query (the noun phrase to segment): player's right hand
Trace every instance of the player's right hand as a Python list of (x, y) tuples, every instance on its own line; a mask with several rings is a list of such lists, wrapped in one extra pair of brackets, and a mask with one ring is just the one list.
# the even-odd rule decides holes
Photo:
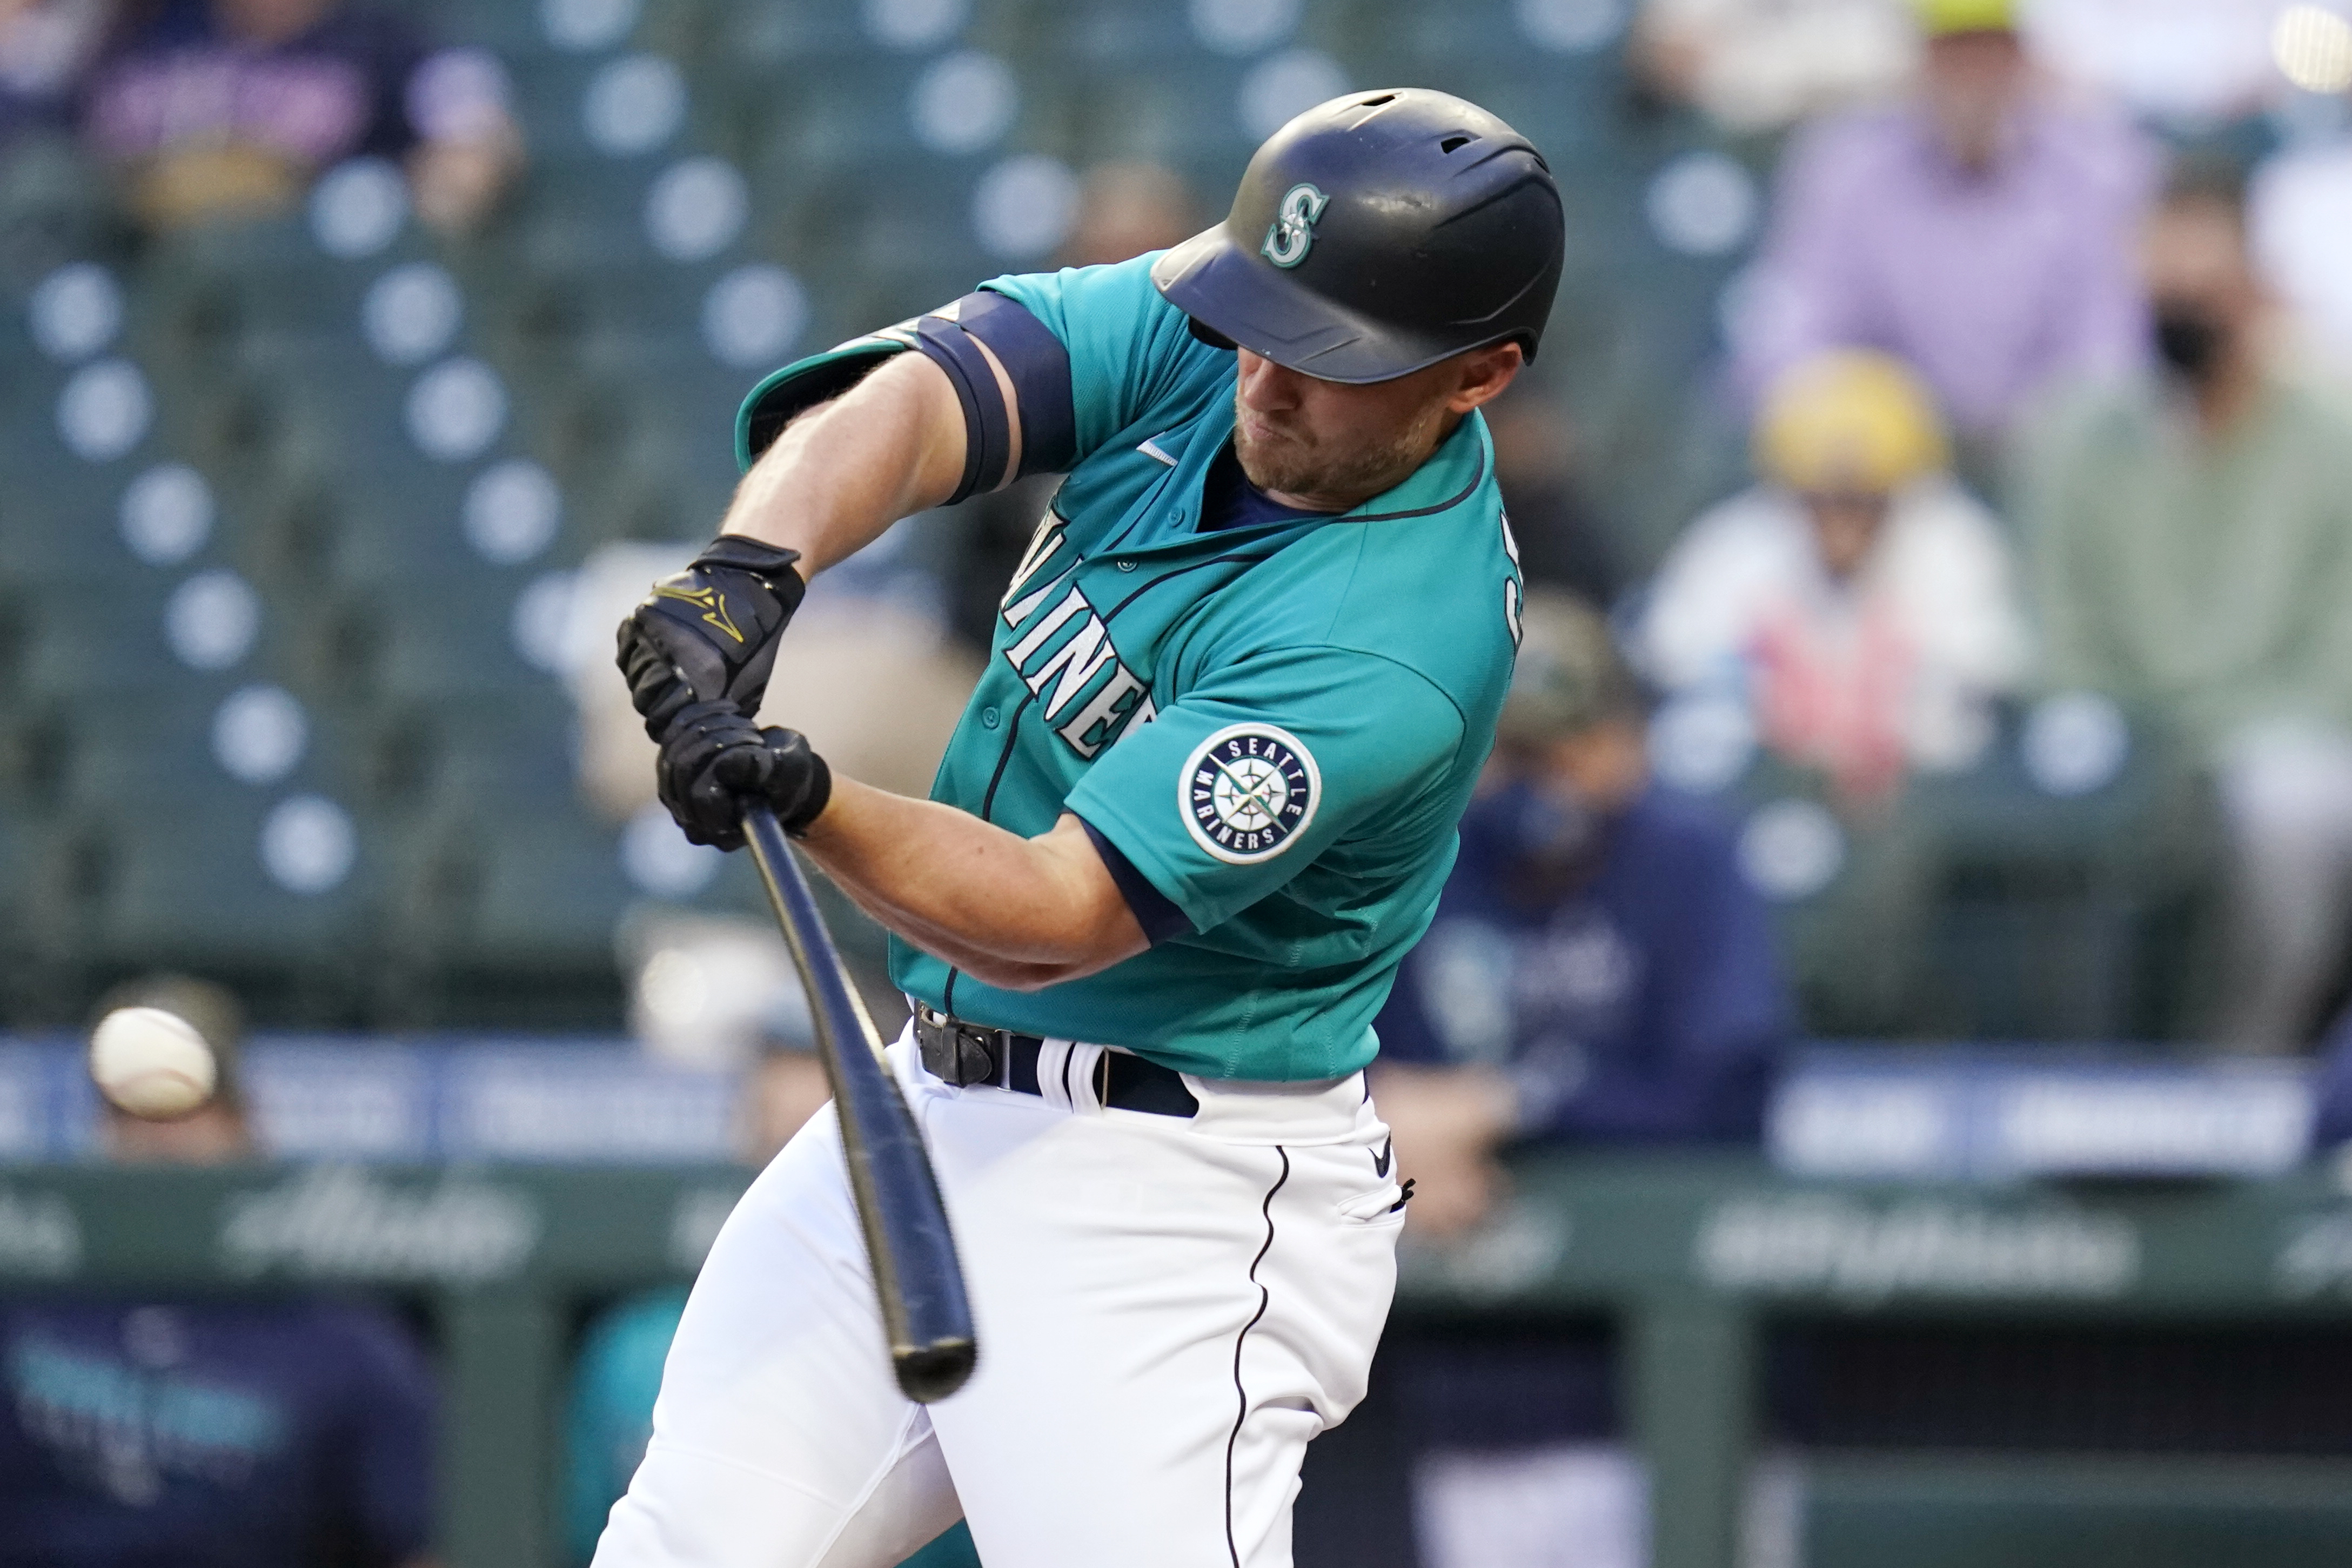
[(798, 732), (773, 727), (763, 730), (726, 702), (691, 704), (677, 714), (660, 753), (656, 773), (659, 797), (691, 842), (733, 850), (744, 842), (740, 817), (746, 798), (765, 800), (787, 833), (797, 837), (822, 812), (831, 797), (831, 770)]
[(778, 640), (805, 593), (805, 582), (793, 568), (800, 554), (740, 535), (726, 534), (714, 541), (684, 572), (661, 581), (619, 626), (617, 662), (630, 686), (633, 704), (645, 721), (648, 736), (661, 743), (684, 709), (698, 703), (726, 702), (747, 719), (756, 714), (772, 669)]

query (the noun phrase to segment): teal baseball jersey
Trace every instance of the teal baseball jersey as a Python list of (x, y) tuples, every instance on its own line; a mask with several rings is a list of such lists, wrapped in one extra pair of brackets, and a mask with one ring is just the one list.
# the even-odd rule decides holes
[[(945, 753), (931, 796), (1027, 837), (1075, 813), (1182, 917), (1176, 931), (1105, 972), (1026, 994), (991, 988), (904, 942), (893, 942), (893, 977), (910, 995), (977, 1024), (1122, 1047), (1201, 1077), (1297, 1080), (1338, 1077), (1364, 1067), (1378, 1048), (1371, 1026), (1402, 959), (1426, 928), (1454, 856), (1454, 829), (1489, 752), (1514, 659), (1521, 583), (1482, 418), (1472, 413), (1410, 479), (1343, 515), (1296, 514), (1203, 529), (1203, 481), (1234, 435), (1236, 355), (1199, 341), (1150, 282), (1148, 257), (1114, 266), (994, 279), (984, 291), (1024, 308), (1066, 354), (1066, 394), (1013, 365), (1024, 437), (1055, 442), (1067, 473), (1004, 595), (987, 668)], [(877, 357), (914, 346), (940, 322), (921, 318), (777, 373), (744, 405), (746, 458), (786, 386), (801, 406), (845, 384)]]

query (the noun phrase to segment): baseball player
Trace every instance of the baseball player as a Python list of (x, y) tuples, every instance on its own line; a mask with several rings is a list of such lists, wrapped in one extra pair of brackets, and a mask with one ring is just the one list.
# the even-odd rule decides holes
[[(746, 475), (718, 541), (623, 624), (620, 661), (660, 749), (661, 795), (692, 838), (733, 847), (741, 797), (761, 796), (834, 881), (894, 933), (894, 975), (917, 1011), (889, 1056), (930, 1150), (967, 1272), (982, 1361), (962, 1394), (926, 1407), (893, 1384), (833, 1118), (820, 1115), (763, 1173), (733, 1214), (700, 1274), (668, 1360), (646, 1457), (603, 1535), (599, 1568), (887, 1568), (963, 1515), (984, 1560), (1022, 1568), (1289, 1563), (1289, 1515), (1305, 1445), (1358, 1403), (1390, 1302), (1405, 1194), (1361, 1075), (1396, 965), (1430, 921), (1509, 679), (1521, 586), (1479, 415), (1536, 350), (1562, 266), (1562, 210), (1540, 155), (1496, 117), (1433, 90), (1351, 94), (1300, 115), (1254, 155), (1226, 221), (1171, 250), (1118, 265), (998, 279), (941, 310), (786, 368), (755, 388), (738, 423)], [(1005, 594), (991, 659), (924, 803), (834, 775), (799, 735), (752, 721), (804, 581), (908, 515), (1039, 471), (1067, 475)]]

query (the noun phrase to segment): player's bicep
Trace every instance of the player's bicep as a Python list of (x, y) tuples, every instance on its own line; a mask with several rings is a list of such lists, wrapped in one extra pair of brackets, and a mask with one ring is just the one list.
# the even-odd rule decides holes
[(998, 489), (1028, 473), (1059, 471), (1072, 461), (1070, 357), (1057, 337), (1021, 303), (998, 292), (976, 292), (928, 313), (789, 366), (763, 381), (746, 401), (738, 422), (739, 454), (747, 468), (790, 444), (782, 438), (797, 420), (841, 399), (872, 399), (881, 380), (923, 391), (925, 451), (944, 454), (948, 464), (929, 504), (944, 504)]
[(1423, 678), (1376, 656), (1329, 649), (1287, 649), (1241, 664), (1124, 734), (1072, 793), (1066, 806), (1107, 838), (1199, 931), (1207, 931), (1282, 887), (1339, 842), (1374, 819), (1404, 818), (1449, 776), (1465, 732), (1460, 715), (1447, 698)]

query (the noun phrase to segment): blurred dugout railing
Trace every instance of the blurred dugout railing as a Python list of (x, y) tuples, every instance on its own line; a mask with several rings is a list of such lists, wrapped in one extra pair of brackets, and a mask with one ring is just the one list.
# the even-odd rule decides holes
[[(1617, 1331), (1628, 1426), (1653, 1475), (1656, 1568), (1733, 1568), (1745, 1473), (1769, 1441), (1801, 1446), (1809, 1568), (1874, 1565), (2286, 1568), (2352, 1558), (2352, 1201), (2319, 1176), (2160, 1187), (1795, 1184), (1742, 1158), (1591, 1157), (1522, 1163), (1509, 1207), (1475, 1245), (1450, 1254), (1407, 1249), (1398, 1322), (1518, 1332), (1603, 1316)], [(270, 1166), (170, 1173), (25, 1165), (0, 1168), (0, 1289), (27, 1290), (360, 1289), (405, 1294), (428, 1305), (447, 1383), (443, 1546), (452, 1568), (533, 1568), (552, 1563), (555, 1401), (582, 1310), (621, 1290), (690, 1275), (747, 1178), (725, 1168)], [(1767, 1417), (1766, 1368), (1793, 1343), (1810, 1369), (1802, 1413)], [(1345, 1485), (1310, 1462), (1299, 1558), (1316, 1563), (1316, 1490)]]

